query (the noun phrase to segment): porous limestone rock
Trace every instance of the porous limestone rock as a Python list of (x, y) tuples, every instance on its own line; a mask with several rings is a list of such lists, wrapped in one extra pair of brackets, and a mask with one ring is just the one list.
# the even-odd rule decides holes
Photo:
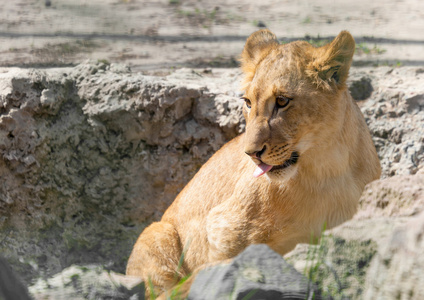
[[(181, 70), (169, 77), (154, 77), (131, 73), (128, 68), (100, 63), (90, 63), (67, 69), (29, 70), (13, 68), (0, 70), (0, 250), (17, 271), (28, 281), (34, 277), (54, 274), (73, 263), (102, 263), (122, 272), (134, 241), (144, 227), (153, 221), (158, 220), (177, 194), (207, 159), (227, 141), (241, 132), (244, 127), (241, 111), (242, 101), (236, 97), (237, 91), (233, 89), (239, 78), (233, 71), (206, 74), (202, 77), (189, 70)], [(215, 82), (227, 80), (219, 92), (210, 82), (214, 75), (218, 77)]]

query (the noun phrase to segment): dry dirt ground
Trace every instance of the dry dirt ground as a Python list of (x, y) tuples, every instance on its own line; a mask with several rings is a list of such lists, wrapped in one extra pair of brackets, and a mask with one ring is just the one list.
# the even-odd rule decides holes
[(75, 65), (87, 59), (126, 63), (135, 71), (147, 73), (158, 73), (178, 67), (234, 67), (247, 37), (258, 28), (269, 27), (283, 43), (296, 39), (306, 39), (317, 45), (324, 43), (342, 30), (349, 30), (358, 42), (354, 65), (358, 66), (391, 65), (395, 66), (424, 65), (424, 0), (357, 0), (353, 1), (319, 0), (289, 0), (233, 0), (71, 0), (17, 0), (13, 1), (2, 1), (0, 13), (0, 66), (36, 67), (41, 68)]

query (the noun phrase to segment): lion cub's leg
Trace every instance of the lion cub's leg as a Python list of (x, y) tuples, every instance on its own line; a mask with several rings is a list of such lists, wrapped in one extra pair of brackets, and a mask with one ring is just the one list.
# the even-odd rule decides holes
[(145, 283), (146, 289), (146, 298), (149, 299), (152, 292), (157, 296), (167, 290), (172, 288), (180, 279), (187, 274), (182, 265), (179, 268), (179, 261), (182, 254), (182, 249), (178, 233), (172, 224), (161, 222), (155, 222), (145, 229), (139, 237), (133, 249), (128, 262), (126, 273), (133, 276), (141, 277)]
[(246, 213), (243, 207), (228, 205), (228, 203), (232, 203), (232, 198), (228, 202), (217, 206), (211, 210), (207, 217), (206, 224), (207, 235), (209, 244), (209, 261), (212, 262), (225, 260), (233, 257), (240, 253), (247, 245), (249, 231), (249, 227), (246, 221), (247, 220)]

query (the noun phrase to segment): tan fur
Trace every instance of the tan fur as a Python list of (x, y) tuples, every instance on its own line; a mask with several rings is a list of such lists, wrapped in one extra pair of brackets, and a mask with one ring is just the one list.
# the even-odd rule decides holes
[[(165, 213), (161, 221), (150, 225), (140, 236), (135, 245), (127, 266), (127, 274), (139, 276), (153, 285), (156, 294), (168, 289), (175, 285), (179, 279), (205, 264), (212, 263), (234, 257), (250, 244), (265, 243), (282, 255), (293, 249), (298, 242), (312, 242), (311, 237), (319, 237), (324, 226), (331, 228), (351, 218), (357, 210), (358, 200), (366, 184), (380, 177), (380, 164), (368, 130), (360, 111), (346, 88), (346, 81), (356, 43), (348, 32), (342, 32), (328, 45), (316, 48), (305, 42), (295, 42), (281, 46), (269, 30), (261, 30), (251, 35), (247, 41), (241, 57), (241, 66), (245, 74), (243, 85), (245, 96), (250, 102), (251, 108), (245, 105), (243, 111), (247, 124), (245, 133), (226, 144), (204, 165), (178, 196)], [(277, 166), (288, 160), (294, 151), (300, 155), (297, 163), (285, 169), (270, 171), (257, 179), (251, 176), (259, 162)], [(292, 99), (286, 108), (277, 108), (276, 100), (280, 95)], [(252, 153), (265, 149), (260, 159), (250, 157), (244, 153)], [(184, 261), (178, 263), (184, 251)]]

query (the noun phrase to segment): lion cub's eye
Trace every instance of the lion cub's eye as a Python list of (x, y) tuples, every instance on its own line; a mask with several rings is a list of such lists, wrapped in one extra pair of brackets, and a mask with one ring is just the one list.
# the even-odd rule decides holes
[(287, 107), (290, 102), (292, 99), (289, 98), (284, 96), (280, 96), (276, 97), (276, 102), (277, 108), (283, 108)]
[(245, 102), (246, 106), (250, 109), (251, 107), (251, 101), (249, 99), (242, 97), (242, 98)]

